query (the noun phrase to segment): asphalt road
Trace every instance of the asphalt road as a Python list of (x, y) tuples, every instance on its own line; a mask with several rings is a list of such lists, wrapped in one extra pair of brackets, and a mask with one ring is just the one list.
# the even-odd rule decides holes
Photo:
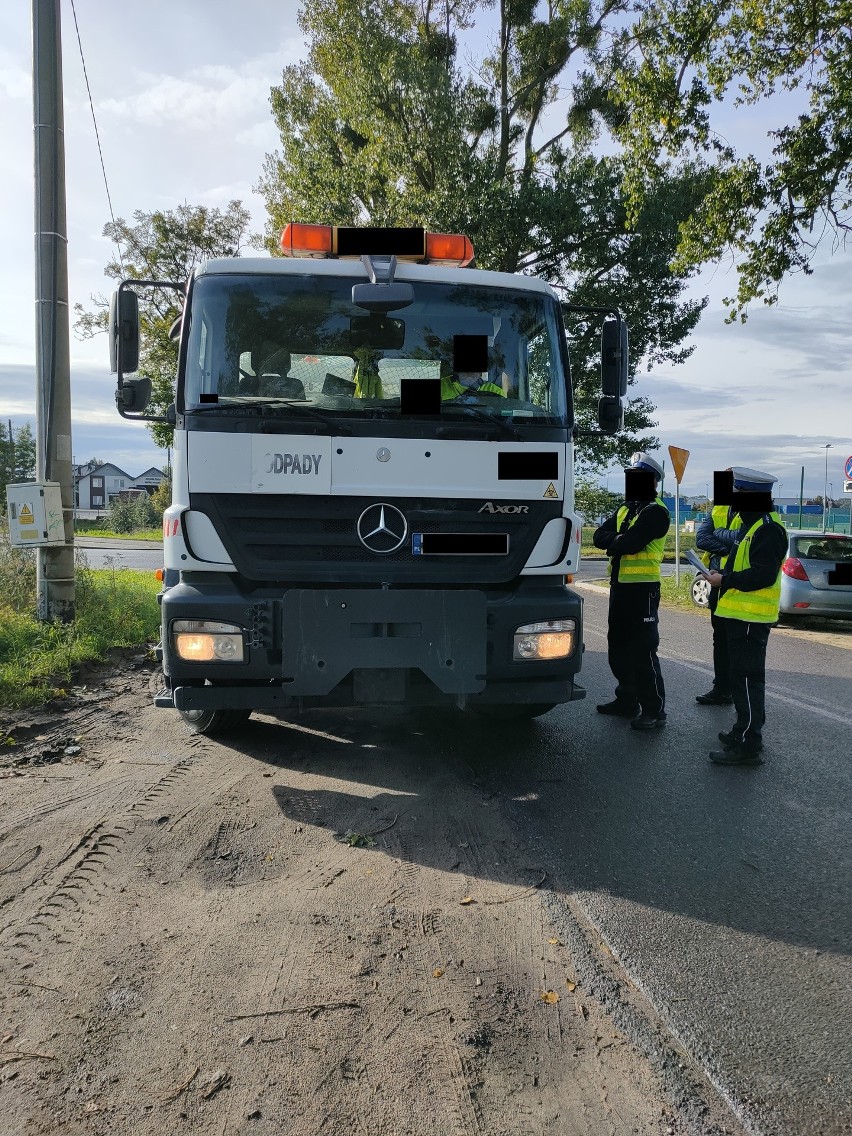
[(606, 596), (586, 590), (586, 649), (583, 678), (590, 697), (541, 718), (523, 749), (491, 773), (515, 818), (551, 865), (559, 885), (584, 911), (627, 971), (746, 1123), (760, 1133), (825, 1134), (852, 1131), (852, 936), (850, 807), (852, 792), (849, 751), (852, 740), (852, 624), (837, 625), (832, 633), (773, 630), (768, 647), (766, 763), (758, 768), (715, 768), (706, 758), (719, 729), (729, 729), (733, 716), (727, 708), (700, 708), (693, 698), (710, 687), (710, 625), (703, 613), (665, 609), (661, 616), (661, 655), (667, 691), (668, 727), (649, 736), (631, 731), (626, 722), (597, 715), (595, 702), (610, 699), (613, 685), (605, 657)]
[(144, 541), (129, 539), (120, 539), (89, 537), (76, 537), (74, 546), (82, 553), (89, 567), (94, 568), (115, 567), (154, 571), (163, 566), (163, 552), (162, 543), (158, 541)]

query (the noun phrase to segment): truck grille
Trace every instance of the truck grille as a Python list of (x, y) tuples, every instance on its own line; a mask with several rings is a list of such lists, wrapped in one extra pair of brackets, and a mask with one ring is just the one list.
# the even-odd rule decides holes
[[(382, 498), (327, 496), (261, 496), (230, 494), (191, 494), (189, 507), (208, 514), (242, 578), (259, 583), (362, 583), (366, 582), (492, 584), (508, 583), (520, 573), (548, 520), (561, 516), (562, 504), (558, 501), (521, 502), (528, 508), (527, 514), (479, 514), (482, 500), (408, 499), (393, 498), (388, 502), (403, 511), (410, 529), (405, 544), (396, 552), (382, 555), (370, 551), (360, 543), (355, 528), (362, 511)], [(509, 534), (509, 550), (507, 555), (466, 557), (448, 556), (413, 556), (411, 549), (412, 532), (430, 533)]]

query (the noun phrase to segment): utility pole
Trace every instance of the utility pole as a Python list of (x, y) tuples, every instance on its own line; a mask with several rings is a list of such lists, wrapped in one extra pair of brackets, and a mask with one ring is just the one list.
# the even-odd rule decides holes
[(64, 127), (62, 81), (60, 0), (32, 0), (35, 209), (36, 306), (36, 479), (60, 484), (65, 545), (38, 548), (37, 580), (38, 616), (43, 621), (70, 621), (74, 615), (75, 592), (73, 530), (73, 494), (70, 389), (70, 359), (65, 186)]

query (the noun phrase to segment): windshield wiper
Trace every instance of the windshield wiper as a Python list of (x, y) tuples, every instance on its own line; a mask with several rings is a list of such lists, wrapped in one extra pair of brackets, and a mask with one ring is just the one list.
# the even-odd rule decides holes
[(506, 436), (519, 441), (522, 436), (515, 426), (504, 420), (501, 416), (491, 414), (477, 407), (466, 404), (451, 403), (442, 405), (442, 417), (450, 410), (460, 410), (464, 416), (473, 417), (486, 422), (490, 425), (496, 425)]
[(192, 408), (191, 413), (204, 413), (216, 411), (220, 414), (251, 416), (271, 416), (276, 409), (285, 408), (289, 411), (294, 410), (318, 421), (328, 428), (339, 434), (351, 434), (350, 427), (318, 410), (299, 401), (278, 398), (236, 404), (210, 403)]

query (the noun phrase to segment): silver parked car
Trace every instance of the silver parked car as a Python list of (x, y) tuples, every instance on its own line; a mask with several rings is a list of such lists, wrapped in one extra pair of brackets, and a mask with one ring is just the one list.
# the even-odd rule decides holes
[(852, 536), (818, 531), (790, 530), (788, 534), (788, 554), (782, 566), (780, 613), (785, 616), (814, 615), (852, 619), (852, 581), (839, 583), (837, 577), (845, 578), (852, 569)]
[[(852, 619), (852, 583), (829, 583), (829, 577), (840, 566), (847, 565), (852, 567), (852, 536), (804, 530), (789, 530), (788, 535), (788, 554), (782, 566), (780, 612), (784, 616), (813, 615)], [(698, 607), (708, 607), (710, 588), (708, 581), (697, 575), (691, 586), (692, 600)]]

